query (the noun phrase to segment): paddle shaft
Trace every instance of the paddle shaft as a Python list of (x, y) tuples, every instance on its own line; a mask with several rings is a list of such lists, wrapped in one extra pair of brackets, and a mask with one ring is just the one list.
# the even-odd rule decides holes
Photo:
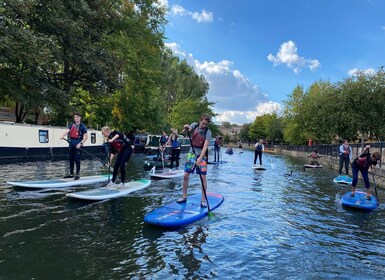
[[(199, 174), (200, 179), (202, 188), (206, 201), (208, 209), (209, 214), (211, 211), (209, 204), (209, 203), (206, 191), (202, 177), (201, 173), (200, 172), (201, 170), (199, 170)], [(196, 155), (195, 150), (192, 144), (192, 141), (191, 136), (189, 130), (187, 130), (189, 139), (190, 141), (190, 145), (192, 149), (194, 156), (195, 154), (195, 158), (196, 160)], [(199, 168), (200, 169), (200, 166), (196, 166)]]
[(269, 162), (272, 168), (274, 169), (275, 167), (275, 165), (271, 162), (269, 158), (266, 154), (265, 152), (262, 152), (265, 156)]
[[(78, 148), (94, 158), (95, 159), (102, 163), (107, 167), (110, 172), (111, 172), (111, 166), (95, 156), (84, 149), (82, 148)], [(63, 141), (64, 139), (67, 143), (71, 143), (67, 140), (69, 139), (63, 138)]]
[(375, 177), (374, 170), (372, 173), (373, 182), (375, 191), (375, 193), (377, 200), (378, 205), (379, 203), (379, 199), (376, 186)]

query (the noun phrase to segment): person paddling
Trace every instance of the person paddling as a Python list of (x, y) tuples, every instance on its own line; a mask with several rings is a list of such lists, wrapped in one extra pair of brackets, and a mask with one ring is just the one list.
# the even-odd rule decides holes
[[(88, 140), (87, 128), (81, 121), (81, 114), (77, 112), (73, 113), (74, 122), (70, 123), (67, 128), (63, 133), (60, 138), (62, 141), (67, 135), (69, 139), (67, 141), (69, 144), (69, 176), (65, 177), (69, 178), (73, 177), (75, 181), (79, 179), (81, 160), (81, 146)], [(74, 176), (74, 169), (76, 163), (76, 172)]]
[(262, 140), (260, 140), (254, 145), (255, 149), (254, 160), (254, 165), (256, 165), (257, 158), (259, 157), (259, 162), (261, 166), (262, 164), (262, 154), (264, 150), (264, 146), (262, 142)]
[(183, 203), (187, 201), (187, 191), (189, 178), (191, 174), (195, 171), (201, 177), (202, 190), (201, 207), (207, 207), (206, 195), (207, 187), (207, 181), (206, 177), (207, 171), (207, 161), (206, 152), (208, 148), (210, 141), (212, 137), (212, 134), (208, 126), (210, 122), (210, 117), (206, 114), (202, 114), (200, 118), (199, 123), (195, 122), (190, 125), (186, 124), (184, 127), (184, 130), (188, 130), (189, 136), (191, 131), (191, 147), (188, 154), (187, 159), (184, 170), (183, 187), (183, 196), (176, 201), (179, 203)]
[(353, 161), (352, 166), (353, 179), (352, 184), (352, 191), (351, 196), (354, 197), (355, 195), (356, 186), (358, 181), (358, 172), (361, 172), (362, 177), (364, 181), (368, 200), (371, 200), (370, 193), (370, 184), (368, 175), (369, 171), (373, 173), (373, 168), (377, 163), (377, 161), (381, 159), (381, 154), (377, 151), (373, 152), (375, 153), (370, 153), (370, 147), (368, 144), (364, 149), (363, 153)]
[(110, 157), (109, 164), (111, 165), (113, 159), (117, 153), (117, 156), (115, 162), (111, 181), (107, 186), (114, 186), (119, 171), (120, 169), (121, 186), (124, 187), (125, 181), (125, 167), (132, 154), (132, 149), (130, 141), (124, 134), (116, 130), (112, 131), (108, 126), (104, 126), (106, 127), (101, 128), (102, 135), (107, 138), (107, 142), (109, 143), (110, 149)]

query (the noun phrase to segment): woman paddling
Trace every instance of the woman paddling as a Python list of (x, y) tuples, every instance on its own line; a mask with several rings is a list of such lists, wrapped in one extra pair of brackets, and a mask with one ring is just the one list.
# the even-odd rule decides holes
[(371, 146), (367, 145), (364, 150), (362, 154), (353, 161), (352, 166), (353, 179), (352, 184), (352, 191), (351, 196), (354, 197), (357, 183), (358, 181), (358, 172), (360, 171), (365, 184), (366, 191), (368, 200), (371, 200), (370, 193), (370, 184), (368, 174), (370, 168), (371, 173), (372, 171), (373, 173), (373, 168), (377, 163), (377, 161), (381, 159), (381, 154), (377, 151), (373, 153), (370, 153), (370, 147)]
[(112, 181), (107, 185), (110, 186), (115, 185), (115, 181), (120, 168), (121, 178), (121, 186), (124, 187), (125, 177), (125, 166), (132, 154), (132, 149), (130, 141), (124, 134), (116, 130), (112, 131), (107, 125), (101, 129), (102, 135), (108, 139), (107, 141), (110, 146), (110, 159), (109, 164), (111, 164), (114, 157), (117, 153), (117, 158), (116, 158), (113, 170)]

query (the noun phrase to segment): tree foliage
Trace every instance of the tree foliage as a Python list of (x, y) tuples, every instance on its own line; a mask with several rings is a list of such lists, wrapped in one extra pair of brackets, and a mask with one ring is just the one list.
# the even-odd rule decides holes
[(341, 138), (347, 138), (355, 141), (360, 134), (367, 139), (380, 140), (385, 138), (385, 127), (382, 121), (384, 117), (384, 113), (380, 106), (385, 100), (385, 74), (382, 67), (374, 74), (368, 74), (361, 71), (355, 75), (335, 84), (321, 81), (313, 83), (306, 91), (300, 86), (296, 87), (285, 102), (284, 119), (284, 137), (286, 141), (295, 144), (305, 144), (309, 138), (324, 143), (329, 143), (337, 140)]
[[(17, 122), (22, 122), (26, 115), (33, 114), (37, 116), (43, 111), (49, 112), (50, 124), (64, 124), (68, 121), (73, 110), (84, 112), (84, 122), (93, 127), (108, 125), (123, 131), (144, 130), (155, 133), (163, 129), (178, 125), (187, 121), (197, 120), (202, 112), (215, 116), (211, 108), (212, 104), (207, 100), (208, 84), (203, 76), (199, 76), (186, 61), (180, 61), (171, 51), (164, 47), (165, 8), (153, 0), (81, 0), (77, 1), (63, 0), (4, 0), (0, 9), (1, 13), (0, 22), (0, 99), (13, 101)], [(182, 110), (189, 110), (188, 115)]]

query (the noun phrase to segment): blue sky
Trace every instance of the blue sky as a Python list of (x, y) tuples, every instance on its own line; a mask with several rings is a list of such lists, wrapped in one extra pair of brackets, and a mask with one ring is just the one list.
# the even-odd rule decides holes
[(313, 83), (320, 80), (335, 83), (351, 76), (358, 70), (372, 72), (385, 65), (385, 1), (380, 0), (185, 0), (159, 0), (168, 10), (166, 32), (166, 44), (178, 55), (189, 62), (199, 74), (204, 75), (209, 83), (208, 100), (215, 102), (214, 111), (219, 114), (215, 122), (227, 121), (239, 124), (254, 122), (256, 116), (283, 108), (283, 101), (287, 99), (297, 85), (301, 85), (306, 89)]

